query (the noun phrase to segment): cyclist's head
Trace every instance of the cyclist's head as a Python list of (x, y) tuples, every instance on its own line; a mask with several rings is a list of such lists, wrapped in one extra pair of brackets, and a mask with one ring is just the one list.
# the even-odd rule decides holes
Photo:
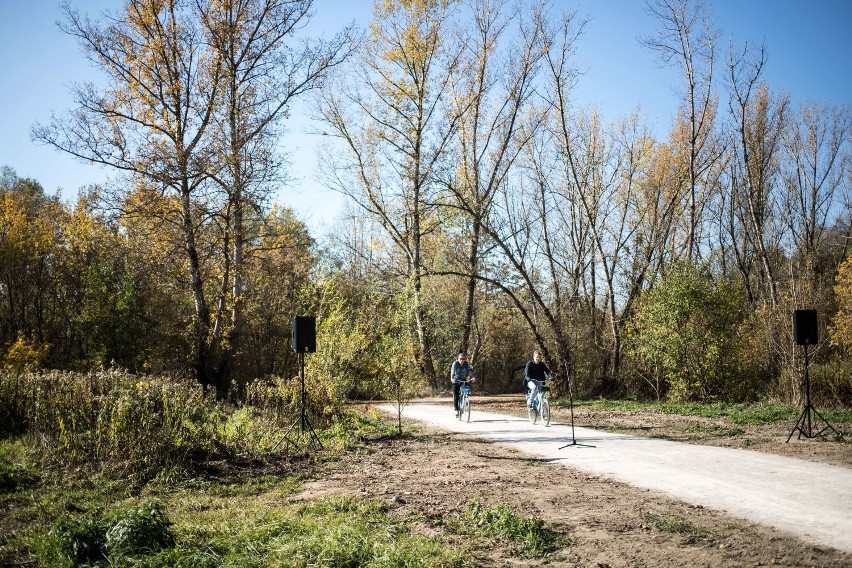
[(541, 354), (539, 350), (535, 350), (533, 353), (533, 359), (536, 363), (540, 362), (541, 358)]
[(463, 362), (462, 363), (466, 361), (466, 357), (464, 353), (459, 353), (458, 358), (459, 362)]

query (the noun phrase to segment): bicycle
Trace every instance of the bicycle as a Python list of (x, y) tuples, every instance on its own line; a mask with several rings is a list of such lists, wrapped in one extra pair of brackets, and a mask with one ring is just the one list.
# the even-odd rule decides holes
[(539, 388), (535, 398), (530, 401), (530, 392), (527, 392), (528, 406), (528, 413), (530, 422), (535, 425), (540, 415), (545, 426), (549, 426), (551, 419), (551, 410), (549, 400), (549, 395), (550, 389), (546, 381), (535, 381)]
[(457, 410), (457, 417), (460, 421), (464, 417), (468, 423), (470, 421), (470, 395), (471, 389), (469, 385), (474, 379), (472, 378), (469, 380), (460, 380), (456, 382), (462, 383), (459, 390), (459, 402)]

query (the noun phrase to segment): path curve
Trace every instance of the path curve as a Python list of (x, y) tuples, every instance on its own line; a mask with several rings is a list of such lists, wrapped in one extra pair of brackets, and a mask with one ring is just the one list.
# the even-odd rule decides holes
[[(404, 406), (403, 417), (423, 422), (450, 431), (468, 434), (556, 463), (663, 493), (694, 505), (699, 505), (781, 530), (801, 539), (847, 552), (852, 552), (852, 469), (746, 450), (698, 445), (606, 432), (580, 427), (571, 428), (570, 424), (554, 422), (551, 426), (533, 425), (526, 419), (500, 414), (476, 411), (474, 401), (470, 424), (455, 418), (450, 404), (431, 404), (415, 403)], [(394, 405), (379, 405), (381, 411), (397, 414)]]

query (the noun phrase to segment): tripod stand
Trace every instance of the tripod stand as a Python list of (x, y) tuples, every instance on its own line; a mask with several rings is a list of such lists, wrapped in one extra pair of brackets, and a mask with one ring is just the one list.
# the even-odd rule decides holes
[(558, 449), (563, 449), (567, 447), (596, 447), (592, 445), (578, 443), (576, 440), (574, 426), (573, 398), (570, 375), (567, 379), (567, 382), (569, 394), (569, 403), (571, 423), (572, 441), (564, 446), (563, 446)]
[(296, 443), (290, 436), (297, 425), (300, 426), (302, 437), (307, 436), (306, 445), (306, 450), (311, 449), (316, 450), (324, 448), (318, 436), (312, 427), (306, 413), (306, 395), (304, 371), (304, 352), (298, 352), (300, 387), (300, 415), (290, 426), (283, 436), (270, 451), (273, 451), (285, 440), (296, 448), (300, 447)]
[[(804, 435), (807, 438), (814, 438), (823, 434), (827, 430), (831, 430), (838, 436), (842, 435), (811, 405), (808, 366), (809, 368), (808, 353), (808, 344), (804, 342), (804, 375), (802, 386), (805, 396), (805, 405), (803, 411), (792, 430), (786, 441), (788, 444), (793, 434), (797, 430), (799, 431), (798, 440)], [(816, 432), (814, 415), (820, 419), (825, 425), (822, 429)]]

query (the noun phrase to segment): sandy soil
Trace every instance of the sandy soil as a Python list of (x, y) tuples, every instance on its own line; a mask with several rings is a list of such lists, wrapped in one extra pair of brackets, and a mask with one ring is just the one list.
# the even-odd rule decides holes
[[(408, 423), (417, 432), (412, 438), (375, 440), (343, 462), (328, 466), (299, 498), (339, 493), (380, 498), (399, 514), (423, 519), (417, 525), (424, 534), (447, 533), (447, 519), (462, 519), (469, 500), (478, 499), (487, 507), (507, 502), (515, 511), (541, 517), (549, 528), (566, 537), (565, 545), (541, 559), (521, 559), (507, 542), (479, 548), (476, 566), (677, 566), (852, 566), (852, 555), (829, 548), (810, 545), (784, 533), (703, 508), (685, 504), (658, 494), (563, 467), (459, 434), (452, 434)], [(852, 463), (852, 444), (794, 438), (785, 444), (791, 428), (738, 426), (715, 420), (669, 416), (655, 413), (612, 413), (580, 408), (574, 415), (578, 425), (700, 443), (758, 450), (849, 467)], [(476, 398), (477, 409), (523, 414), (517, 397)], [(680, 521), (681, 532), (666, 528), (665, 521)], [(555, 419), (565, 422), (567, 410), (557, 408)]]

